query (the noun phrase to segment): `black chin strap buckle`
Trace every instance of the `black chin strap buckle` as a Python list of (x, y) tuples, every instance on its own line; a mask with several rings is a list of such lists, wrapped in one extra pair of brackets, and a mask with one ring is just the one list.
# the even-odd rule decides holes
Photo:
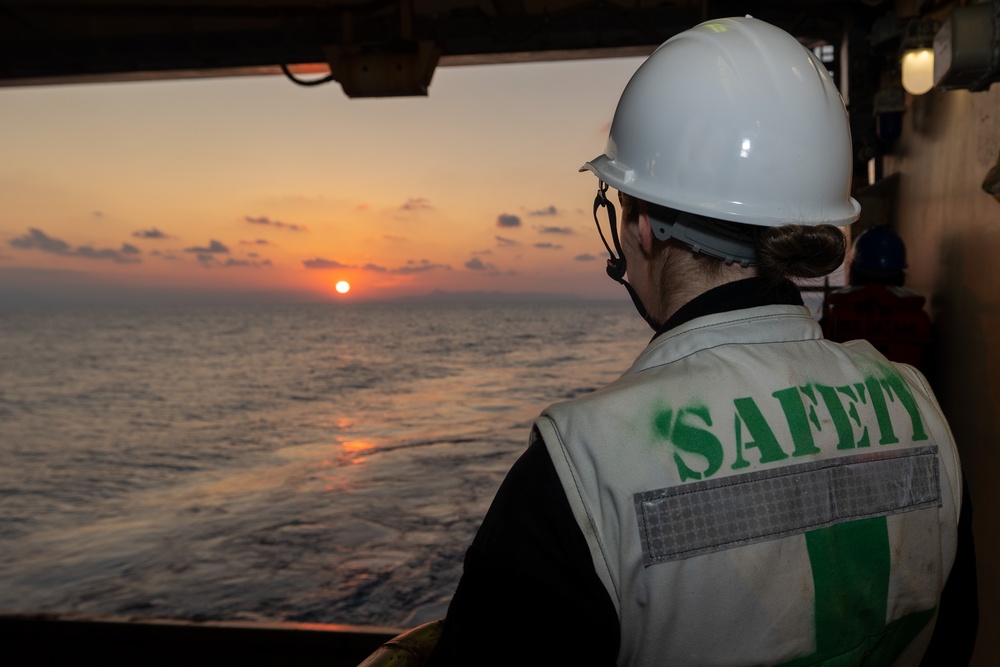
[[(608, 199), (606, 195), (609, 186), (601, 180), (594, 203), (593, 212), (595, 222), (602, 241), (609, 255), (606, 269), (608, 276), (625, 287), (637, 311), (654, 331), (659, 331), (662, 324), (652, 319), (635, 290), (625, 279), (626, 269), (626, 260), (619, 240), (615, 207)], [(603, 233), (597, 213), (601, 207), (607, 208), (612, 240), (615, 248), (613, 251)]]
[[(593, 207), (593, 214), (596, 226), (602, 241), (609, 255), (606, 270), (608, 275), (617, 282), (625, 284), (624, 278), (626, 271), (626, 261), (620, 243), (617, 230), (616, 210), (614, 206), (608, 199), (606, 195), (609, 185), (600, 180)], [(598, 210), (603, 207), (607, 209), (612, 239), (615, 247), (613, 251), (604, 235), (598, 216)]]

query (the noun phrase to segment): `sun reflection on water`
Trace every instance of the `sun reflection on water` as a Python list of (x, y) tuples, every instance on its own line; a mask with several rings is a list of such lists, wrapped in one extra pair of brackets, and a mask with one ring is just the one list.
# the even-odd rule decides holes
[(360, 464), (366, 461), (365, 457), (358, 454), (373, 449), (375, 444), (365, 440), (353, 440), (344, 442), (341, 445), (345, 454), (348, 455), (351, 464)]

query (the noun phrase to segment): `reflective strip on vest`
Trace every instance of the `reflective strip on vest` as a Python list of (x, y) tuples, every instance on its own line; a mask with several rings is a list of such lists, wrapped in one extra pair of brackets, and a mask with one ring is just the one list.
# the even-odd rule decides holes
[(938, 459), (938, 447), (864, 454), (801, 464), (635, 494), (635, 506), (646, 566), (802, 533), (850, 521), (939, 506), (941, 502)]

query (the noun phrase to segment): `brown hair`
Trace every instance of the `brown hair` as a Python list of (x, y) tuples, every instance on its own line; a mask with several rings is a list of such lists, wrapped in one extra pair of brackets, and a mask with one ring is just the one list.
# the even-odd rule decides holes
[[(844, 260), (847, 249), (846, 237), (838, 227), (831, 225), (810, 226), (789, 224), (776, 227), (757, 227), (756, 238), (756, 266), (758, 275), (772, 284), (776, 284), (787, 278), (812, 278), (824, 276), (837, 269)], [(630, 223), (638, 220), (641, 200), (620, 192), (623, 219)], [(705, 276), (717, 276), (725, 265), (724, 261), (700, 254), (694, 255)], [(644, 202), (654, 215), (671, 210), (648, 202)]]
[(843, 261), (847, 250), (846, 236), (838, 227), (824, 224), (816, 226), (792, 225), (759, 228), (757, 235), (757, 274), (775, 284), (788, 277), (812, 278), (824, 276), (837, 269)]

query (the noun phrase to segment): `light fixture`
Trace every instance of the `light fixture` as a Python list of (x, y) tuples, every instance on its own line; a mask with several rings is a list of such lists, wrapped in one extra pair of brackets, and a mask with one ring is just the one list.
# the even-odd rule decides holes
[(992, 84), (1000, 80), (1000, 2), (994, 1), (954, 8), (944, 21), (933, 40), (935, 55), (934, 77), (935, 85), (943, 90), (964, 89), (975, 92), (988, 90)]
[(907, 24), (900, 48), (901, 52), (902, 87), (909, 93), (913, 95), (922, 95), (928, 92), (934, 85), (934, 57), (933, 42), (938, 26), (937, 22), (932, 19), (913, 19)]
[(331, 45), (323, 47), (330, 66), (332, 77), (340, 82), (345, 93), (351, 98), (368, 97), (427, 96), (430, 83), (441, 53), (436, 44), (428, 39), (406, 43), (397, 43), (384, 50), (367, 51), (356, 46)]
[(904, 89), (912, 95), (922, 95), (926, 93), (934, 86), (934, 53), (931, 48), (909, 49), (903, 53), (901, 64), (902, 72), (902, 84)]

